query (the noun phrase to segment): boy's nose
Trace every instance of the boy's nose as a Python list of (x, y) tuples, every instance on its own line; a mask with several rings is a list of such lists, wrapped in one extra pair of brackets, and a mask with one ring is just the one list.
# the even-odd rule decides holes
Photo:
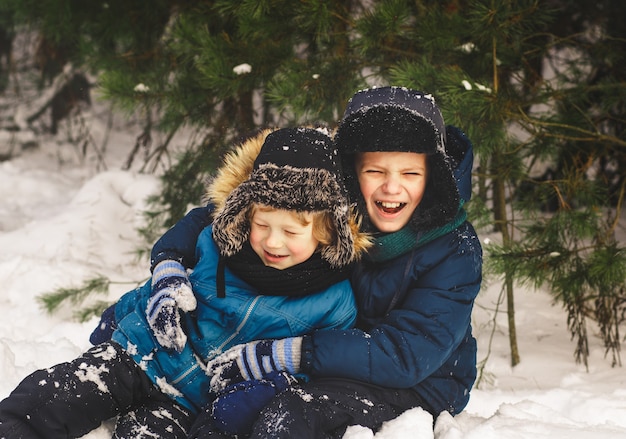
[(383, 185), (383, 189), (385, 193), (392, 194), (396, 194), (400, 193), (401, 189), (401, 187), (400, 183), (396, 177), (392, 175), (388, 175)]
[(266, 239), (266, 246), (269, 248), (277, 248), (281, 247), (282, 243), (282, 240), (280, 239), (280, 235), (278, 232), (274, 231), (270, 231), (267, 236)]

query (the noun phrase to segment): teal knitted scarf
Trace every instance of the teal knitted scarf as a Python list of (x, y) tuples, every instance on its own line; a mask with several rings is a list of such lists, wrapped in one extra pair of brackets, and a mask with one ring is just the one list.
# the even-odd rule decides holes
[(382, 262), (387, 261), (404, 254), (448, 233), (461, 225), (466, 219), (467, 215), (464, 209), (460, 207), (458, 212), (454, 219), (441, 227), (424, 232), (419, 232), (414, 230), (408, 225), (397, 232), (386, 234), (374, 235), (374, 245), (368, 251), (365, 258), (373, 262)]

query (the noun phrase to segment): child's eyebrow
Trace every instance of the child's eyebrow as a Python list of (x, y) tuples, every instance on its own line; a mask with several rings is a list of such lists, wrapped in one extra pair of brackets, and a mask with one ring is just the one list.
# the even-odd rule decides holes
[(408, 171), (425, 171), (426, 169), (426, 167), (421, 165), (414, 165), (416, 166), (412, 166), (402, 169), (401, 171), (405, 172)]

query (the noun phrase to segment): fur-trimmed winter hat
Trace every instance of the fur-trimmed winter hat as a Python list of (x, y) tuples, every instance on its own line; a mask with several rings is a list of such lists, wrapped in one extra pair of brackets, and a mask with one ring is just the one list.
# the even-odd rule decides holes
[[(213, 236), (222, 256), (232, 256), (241, 250), (243, 245), (249, 237), (250, 227), (248, 216), (249, 209), (253, 203), (268, 205), (280, 209), (299, 211), (329, 211), (333, 219), (336, 230), (336, 240), (322, 250), (321, 257), (329, 263), (332, 268), (342, 267), (354, 261), (359, 255), (358, 247), (355, 243), (357, 226), (350, 212), (347, 195), (343, 182), (337, 151), (326, 129), (302, 128), (287, 128), (274, 131), (267, 134), (253, 164), (250, 175), (233, 189), (218, 208), (213, 220)], [(231, 163), (249, 154), (241, 153), (230, 158)]]
[(368, 228), (372, 227), (359, 186), (355, 170), (355, 154), (362, 152), (405, 152), (424, 153), (428, 155), (428, 180), (424, 197), (416, 209), (409, 224), (415, 231), (424, 231), (443, 226), (455, 217), (459, 208), (459, 194), (446, 150), (446, 127), (441, 113), (432, 96), (422, 92), (401, 87), (382, 87), (363, 90), (356, 93), (349, 102), (334, 139), (342, 161), (349, 197), (357, 202), (359, 212), (364, 218), (364, 226)]

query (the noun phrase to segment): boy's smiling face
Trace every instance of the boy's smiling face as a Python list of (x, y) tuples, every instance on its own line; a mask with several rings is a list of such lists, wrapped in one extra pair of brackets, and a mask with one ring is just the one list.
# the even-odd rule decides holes
[(426, 186), (427, 178), (427, 154), (404, 152), (388, 152), (367, 152), (357, 154), (355, 165), (361, 192), (365, 200), (368, 214), (372, 223), (379, 231), (387, 233), (399, 231), (409, 222), (415, 209), (422, 200)]
[(313, 216), (309, 214), (304, 214), (308, 224), (303, 224), (294, 213), (287, 210), (276, 209), (265, 206), (255, 206), (250, 222), (250, 243), (252, 248), (265, 265), (281, 270), (288, 268), (303, 262), (310, 258), (318, 247), (319, 241), (313, 236)]

